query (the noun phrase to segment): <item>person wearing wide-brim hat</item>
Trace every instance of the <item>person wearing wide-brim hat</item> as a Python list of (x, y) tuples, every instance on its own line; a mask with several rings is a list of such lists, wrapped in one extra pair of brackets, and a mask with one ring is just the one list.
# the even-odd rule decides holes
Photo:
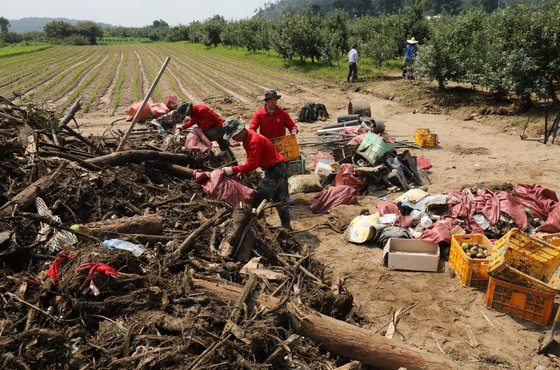
[(413, 73), (414, 73), (413, 66), (414, 60), (418, 49), (417, 45), (418, 41), (412, 36), (410, 40), (409, 38), (407, 41), (406, 51), (403, 66), (403, 78), (412, 79), (414, 78)]
[(266, 90), (262, 101), (265, 102), (264, 106), (255, 112), (250, 123), (249, 130), (257, 132), (269, 139), (285, 136), (287, 128), (289, 133), (296, 134), (298, 131), (297, 127), (287, 112), (278, 106), (278, 100), (282, 97), (274, 90)]

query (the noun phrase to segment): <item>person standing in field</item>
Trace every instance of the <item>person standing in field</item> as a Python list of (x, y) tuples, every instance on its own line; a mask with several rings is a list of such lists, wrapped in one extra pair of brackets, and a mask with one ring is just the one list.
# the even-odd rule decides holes
[[(291, 134), (297, 134), (298, 130), (297, 127), (287, 112), (278, 106), (278, 100), (282, 97), (274, 90), (267, 90), (262, 100), (265, 102), (264, 106), (254, 113), (248, 130), (256, 132), (259, 130), (259, 133), (270, 140), (275, 138), (285, 136), (287, 128)], [(288, 192), (288, 185), (285, 181), (285, 197), (284, 201), (289, 204), (294, 203)]]
[(358, 58), (359, 60), (358, 48), (357, 44), (353, 44), (352, 48), (348, 54), (348, 63), (349, 69), (347, 77), (347, 82), (350, 82), (350, 77), (352, 74), (352, 82), (357, 82), (358, 76), (357, 77), (358, 71)]
[(403, 78), (414, 79), (414, 72), (413, 65), (416, 54), (418, 49), (417, 44), (418, 43), (413, 36), (411, 39), (407, 41), (406, 51), (403, 66), (402, 65), (403, 73)]

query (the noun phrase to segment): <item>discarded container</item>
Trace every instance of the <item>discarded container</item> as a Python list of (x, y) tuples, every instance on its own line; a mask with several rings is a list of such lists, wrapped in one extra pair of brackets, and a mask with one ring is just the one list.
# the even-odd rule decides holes
[(439, 245), (416, 239), (410, 239), (390, 238), (384, 248), (382, 260), (382, 264), (388, 268), (405, 270), (437, 272), (438, 268), (440, 255)]
[(449, 263), (455, 272), (460, 281), (463, 286), (486, 286), (489, 280), (488, 269), (489, 258), (478, 259), (474, 258), (469, 258), (465, 252), (461, 247), (461, 243), (470, 243), (472, 242), (484, 245), (491, 253), (493, 246), (486, 236), (482, 235), (460, 235), (456, 234), (452, 236), (449, 258)]
[(530, 321), (539, 324), (546, 324), (550, 319), (554, 303), (556, 292), (554, 289), (542, 290), (529, 288), (490, 277), (486, 297), (486, 306), (502, 312), (507, 312), (522, 319)]
[(369, 102), (361, 100), (352, 100), (348, 105), (348, 114), (358, 114), (364, 116), (371, 117), (371, 110)]
[(328, 176), (334, 172), (332, 166), (331, 168), (331, 164), (336, 162), (333, 160), (319, 160), (315, 168), (314, 172), (321, 180), (322, 181)]
[(284, 156), (284, 161), (290, 161), (298, 159), (300, 156), (300, 151), (299, 146), (297, 142), (296, 135), (292, 134), (271, 139), (270, 140), (275, 146), (278, 152)]
[(122, 240), (118, 239), (112, 239), (103, 241), (103, 246), (112, 249), (118, 249), (127, 250), (131, 252), (134, 256), (138, 257), (143, 254), (144, 250), (142, 246), (137, 244)]
[(375, 165), (378, 158), (382, 157), (385, 153), (390, 151), (394, 149), (395, 145), (394, 143), (388, 142), (381, 136), (377, 134), (371, 132), (367, 134), (357, 150), (356, 153), (368, 161), (370, 164)]
[(363, 243), (367, 241), (375, 241), (379, 236), (384, 227), (384, 225), (379, 224), (379, 213), (372, 215), (360, 215), (356, 217), (351, 221), (349, 225), (345, 231), (344, 236), (348, 241), (355, 243)]
[(534, 236), (545, 241), (546, 242), (558, 247), (560, 247), (560, 233), (555, 233), (551, 234), (544, 235)]
[(305, 158), (302, 153), (297, 159), (289, 161), (286, 162), (288, 166), (288, 170), (287, 171), (289, 176), (304, 174), (305, 174)]
[(543, 290), (556, 289), (560, 289), (560, 280), (558, 276), (560, 271), (556, 271), (560, 265), (560, 248), (546, 242), (541, 239), (532, 237), (516, 228), (510, 231), (495, 243), (493, 252), (489, 262), (488, 272), (490, 276), (513, 283)]
[(421, 147), (435, 147), (437, 143), (437, 134), (435, 133), (431, 133), (429, 129), (425, 128), (417, 128), (415, 134), (414, 139), (417, 144)]

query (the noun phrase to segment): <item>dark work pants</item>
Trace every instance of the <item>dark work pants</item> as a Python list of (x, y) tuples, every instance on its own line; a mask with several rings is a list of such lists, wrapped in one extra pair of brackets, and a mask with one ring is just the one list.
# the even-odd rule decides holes
[(355, 63), (349, 63), (349, 71), (347, 77), (347, 82), (350, 82), (350, 77), (352, 74), (352, 82), (356, 82), (358, 78), (357, 75), (358, 71), (357, 70), (357, 64)]
[(229, 141), (223, 138), (225, 131), (222, 127), (211, 127), (211, 128), (203, 132), (204, 134), (210, 141), (214, 141), (218, 142), (221, 151), (224, 151), (230, 155), (231, 160), (236, 160), (229, 146)]
[[(265, 175), (262, 181), (257, 186), (255, 192), (253, 203), (253, 208), (257, 208), (264, 199), (275, 202), (284, 202), (286, 196), (287, 186), (287, 164), (282, 161), (268, 168), (264, 169)], [(277, 210), (279, 216), (283, 227), (287, 228), (291, 228), (289, 211), (288, 207), (279, 207)]]

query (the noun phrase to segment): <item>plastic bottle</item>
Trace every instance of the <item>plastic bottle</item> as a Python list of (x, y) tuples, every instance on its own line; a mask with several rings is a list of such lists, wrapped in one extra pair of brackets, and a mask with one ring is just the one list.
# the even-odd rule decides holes
[(143, 254), (144, 250), (142, 246), (140, 245), (118, 239), (111, 239), (109, 240), (105, 240), (103, 243), (104, 246), (111, 249), (118, 249), (127, 250), (133, 253), (134, 256), (138, 257)]

